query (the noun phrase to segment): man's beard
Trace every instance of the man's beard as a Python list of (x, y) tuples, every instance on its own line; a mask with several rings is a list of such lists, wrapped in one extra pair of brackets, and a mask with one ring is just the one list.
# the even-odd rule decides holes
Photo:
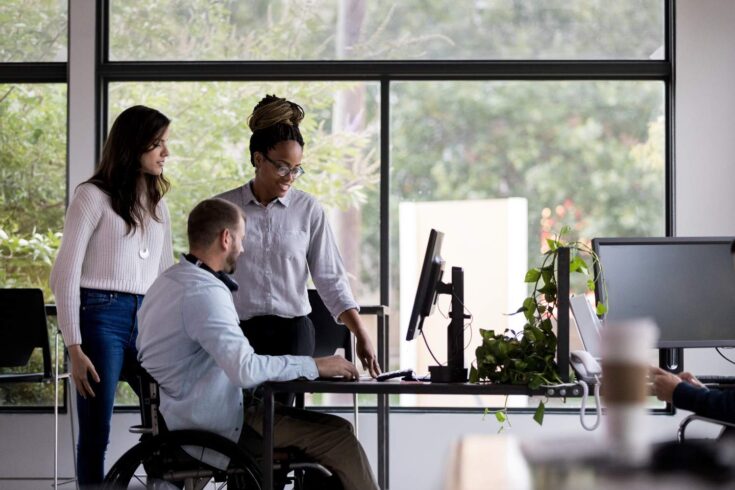
[(239, 255), (238, 251), (235, 248), (226, 258), (226, 268), (224, 272), (228, 274), (233, 274), (236, 269), (237, 259)]

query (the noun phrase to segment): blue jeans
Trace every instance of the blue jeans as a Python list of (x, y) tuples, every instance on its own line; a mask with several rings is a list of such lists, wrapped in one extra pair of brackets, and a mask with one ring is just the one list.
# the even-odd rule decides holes
[(94, 486), (102, 482), (104, 475), (104, 462), (106, 449), (109, 441), (110, 427), (116, 389), (119, 380), (129, 381), (137, 394), (138, 388), (133, 381), (138, 368), (137, 351), (135, 344), (137, 336), (137, 311), (142, 306), (143, 296), (127, 293), (81, 288), (80, 325), (83, 352), (91, 360), (100, 379), (99, 383), (89, 380), (95, 395), (86, 399), (77, 394), (77, 409), (79, 424), (77, 463), (78, 483), (82, 486)]

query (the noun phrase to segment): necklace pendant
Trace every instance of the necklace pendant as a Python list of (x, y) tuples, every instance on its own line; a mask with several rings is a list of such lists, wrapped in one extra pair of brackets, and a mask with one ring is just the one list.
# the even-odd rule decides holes
[(150, 253), (147, 247), (139, 250), (139, 255), (141, 259), (146, 259), (149, 257)]

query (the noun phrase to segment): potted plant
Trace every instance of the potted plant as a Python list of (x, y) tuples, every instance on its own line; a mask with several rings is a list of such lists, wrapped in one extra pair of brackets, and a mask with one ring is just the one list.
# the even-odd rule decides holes
[[(569, 273), (583, 274), (587, 291), (594, 291), (596, 278), (585, 260), (586, 256), (598, 267), (592, 270), (601, 271), (598, 258), (588, 245), (578, 241), (566, 242), (563, 237), (571, 231), (565, 225), (555, 237), (547, 240), (548, 248), (539, 267), (532, 268), (525, 274), (525, 282), (531, 284), (531, 292), (524, 300), (522, 305), (514, 314), (523, 314), (526, 321), (521, 332), (508, 329), (501, 333), (480, 329), (482, 344), (475, 350), (476, 358), (470, 370), (470, 382), (489, 382), (503, 384), (528, 385), (532, 390), (547, 384), (557, 384), (562, 382), (556, 360), (557, 340), (552, 321), (556, 319), (558, 294), (558, 262), (559, 250), (563, 247), (570, 250)], [(540, 425), (543, 421), (545, 404), (541, 401), (533, 418)], [(495, 412), (495, 416), (501, 424), (507, 421), (507, 408)], [(602, 303), (598, 303), (596, 309), (598, 315), (605, 314), (606, 308)]]

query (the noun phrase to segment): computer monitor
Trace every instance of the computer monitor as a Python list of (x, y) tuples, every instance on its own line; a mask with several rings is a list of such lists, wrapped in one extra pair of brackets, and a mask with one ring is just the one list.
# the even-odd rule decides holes
[(670, 238), (598, 238), (593, 240), (593, 249), (601, 261), (603, 285), (599, 279), (596, 288), (596, 298), (607, 306), (606, 323), (637, 317), (653, 317), (660, 329), (658, 348), (712, 347), (735, 346), (735, 271), (731, 254), (733, 237), (695, 238)]
[(424, 319), (432, 314), (438, 294), (447, 294), (451, 296), (450, 324), (447, 328), (447, 364), (442, 366), (430, 366), (429, 370), (432, 382), (465, 382), (467, 378), (467, 370), (464, 366), (464, 321), (466, 317), (464, 313), (464, 279), (463, 270), (459, 267), (452, 267), (450, 283), (441, 282), (445, 263), (440, 254), (444, 234), (432, 228), (429, 236), (407, 332), (406, 339), (410, 342), (422, 333)]
[(445, 261), (440, 256), (444, 233), (431, 229), (416, 292), (415, 298), (407, 331), (406, 340), (411, 341), (420, 335), (423, 327), (423, 323), (425, 318), (433, 313), (434, 308), (437, 296), (437, 285), (441, 280), (443, 273)]

